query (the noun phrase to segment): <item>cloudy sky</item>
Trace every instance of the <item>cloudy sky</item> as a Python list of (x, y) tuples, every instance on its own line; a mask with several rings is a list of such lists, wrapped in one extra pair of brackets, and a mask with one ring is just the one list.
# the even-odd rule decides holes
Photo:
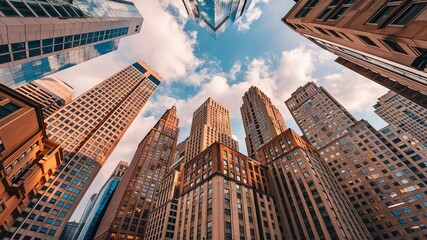
[(119, 161), (130, 161), (138, 144), (166, 109), (176, 104), (181, 128), (180, 141), (188, 137), (193, 111), (210, 96), (230, 109), (233, 132), (240, 144), (240, 150), (245, 154), (244, 132), (239, 109), (242, 103), (242, 96), (251, 85), (255, 85), (271, 97), (272, 101), (280, 110), (288, 126), (300, 132), (284, 103), (292, 92), (310, 80), (324, 87), (351, 112), (359, 119), (366, 119), (376, 128), (382, 128), (386, 124), (373, 113), (373, 106), (377, 98), (386, 93), (386, 89), (342, 67), (334, 62), (335, 57), (309, 42), (283, 24), (280, 20), (292, 6), (294, 2), (290, 0), (253, 0), (249, 9), (242, 19), (232, 26), (217, 41), (187, 17), (181, 1), (177, 0), (137, 0), (135, 3), (144, 17), (144, 21), (140, 34), (122, 39), (118, 50), (56, 74), (60, 78), (75, 88), (75, 98), (114, 73), (140, 59), (147, 63), (164, 78), (158, 90), (133, 123), (102, 169), (91, 186), (71, 219), (78, 221), (91, 194), (98, 192)]

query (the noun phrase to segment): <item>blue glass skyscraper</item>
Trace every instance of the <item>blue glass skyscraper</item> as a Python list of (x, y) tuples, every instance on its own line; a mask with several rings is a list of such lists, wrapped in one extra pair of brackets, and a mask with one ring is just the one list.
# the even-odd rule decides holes
[(118, 185), (125, 172), (129, 165), (125, 162), (120, 162), (110, 178), (104, 185), (101, 189), (99, 193), (92, 196), (83, 214), (76, 231), (72, 239), (78, 240), (79, 239), (93, 239), (100, 223)]
[(142, 24), (143, 19), (133, 3), (125, 0), (76, 0), (72, 1), (52, 0), (9, 0), (0, 2), (0, 82), (14, 89), (26, 83), (113, 51), (118, 48), (120, 38), (126, 36), (138, 33)]
[(203, 28), (211, 35), (216, 38), (220, 36), (225, 30), (241, 17), (244, 13), (249, 7), (251, 0), (182, 0), (183, 3), (188, 14)]

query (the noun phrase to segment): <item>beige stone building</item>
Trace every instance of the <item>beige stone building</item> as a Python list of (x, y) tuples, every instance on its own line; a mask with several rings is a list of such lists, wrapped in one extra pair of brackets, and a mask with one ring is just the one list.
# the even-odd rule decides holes
[(243, 104), (240, 109), (246, 136), (245, 141), (249, 156), (257, 159), (256, 155), (256, 151), (267, 142), (286, 130), (287, 128), (282, 116), (276, 106), (274, 106), (269, 97), (262, 92), (261, 90), (254, 86), (251, 86), (247, 92), (243, 95)]
[(190, 134), (185, 152), (185, 161), (189, 161), (195, 157), (199, 153), (215, 142), (219, 142), (238, 150), (238, 142), (233, 139), (231, 125), (229, 110), (216, 101), (209, 97), (193, 114), (193, 117)]

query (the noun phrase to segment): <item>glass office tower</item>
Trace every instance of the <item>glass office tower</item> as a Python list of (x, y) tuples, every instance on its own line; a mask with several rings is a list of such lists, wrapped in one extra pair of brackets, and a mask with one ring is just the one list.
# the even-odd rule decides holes
[(72, 4), (65, 1), (57, 0), (48, 1), (44, 0), (9, 0), (0, 2), (0, 82), (10, 87), (15, 88), (32, 81), (113, 51), (118, 48), (120, 38), (126, 36), (134, 34), (139, 32), (143, 19), (133, 3), (128, 1), (98, 0), (80, 0), (72, 1)]
[(216, 38), (220, 36), (224, 31), (240, 18), (243, 14), (248, 8), (252, 0), (231, 0), (227, 1), (221, 0), (182, 0), (185, 8), (190, 17), (191, 17), (203, 28), (210, 34)]

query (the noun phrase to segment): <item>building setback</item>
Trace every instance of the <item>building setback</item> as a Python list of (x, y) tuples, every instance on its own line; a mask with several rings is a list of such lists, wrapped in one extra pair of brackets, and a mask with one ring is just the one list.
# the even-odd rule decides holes
[[(117, 188), (120, 181), (123, 177), (128, 167), (128, 163), (126, 162), (120, 161), (110, 177), (107, 181), (103, 186), (98, 194), (94, 194), (91, 198), (81, 218), (78, 226), (76, 232), (71, 239), (79, 240), (82, 239), (93, 239), (101, 221), (107, 209), (108, 205), (112, 198), (114, 193)], [(66, 240), (71, 240), (69, 239), (63, 239)]]
[(118, 48), (120, 38), (138, 33), (144, 20), (132, 2), (125, 0), (121, 1), (111, 0), (96, 1), (82, 0), (65, 1), (59, 0), (35, 0), (33, 1), (2, 1), (0, 9), (0, 82), (15, 89), (24, 84), (115, 50)]
[(418, 139), (421, 143), (427, 144), (427, 108), (423, 107), (420, 105), (396, 93), (390, 91), (390, 92), (386, 94), (379, 98), (377, 104), (374, 105), (375, 111), (380, 117), (390, 125), (394, 125), (403, 130), (409, 133)]
[(210, 97), (193, 113), (192, 126), (191, 124), (190, 136), (188, 137), (187, 146), (185, 152), (185, 161), (189, 161), (213, 143), (218, 142), (222, 143), (238, 151), (238, 142), (232, 138), (232, 131), (229, 110)]
[(425, 107), (427, 106), (427, 74), (426, 70), (427, 56), (427, 37), (424, 29), (427, 23), (426, 7), (427, 3), (419, 0), (409, 1), (345, 0), (322, 1), (314, 0), (301, 0), (296, 2), (287, 15), (283, 17), (283, 22), (294, 30), (324, 49), (333, 53), (338, 56), (336, 61), (340, 64)]
[(287, 128), (282, 116), (277, 108), (272, 103), (269, 97), (264, 94), (261, 90), (252, 85), (242, 98), (243, 99), (243, 103), (240, 109), (245, 130), (246, 136), (245, 141), (249, 156), (257, 159), (255, 155), (256, 151), (267, 142), (286, 130)]
[(96, 234), (95, 239), (143, 239), (147, 225), (148, 214), (156, 205), (157, 198), (156, 194), (161, 181), (168, 170), (173, 160), (173, 155), (176, 145), (179, 131), (178, 124), (179, 121), (176, 115), (176, 109), (175, 106), (166, 111), (156, 124), (144, 138), (139, 145), (132, 160), (131, 164), (119, 185), (108, 207)]
[(71, 102), (74, 92), (73, 88), (55, 77), (49, 77), (47, 78), (39, 79), (24, 85), (18, 88), (16, 91), (26, 96), (41, 105), (42, 107), (44, 118), (48, 118), (51, 114), (63, 106)]
[(293, 131), (289, 129), (267, 143), (259, 149), (260, 160), (267, 168), (268, 181), (275, 197), (284, 228), (284, 239), (373, 239), (341, 187), (316, 150), (312, 146)]
[(37, 104), (30, 99), (1, 84), (0, 85), (0, 180), (0, 238), (4, 239), (7, 230), (13, 225), (14, 221), (24, 210), (30, 203), (45, 182), (46, 183), (64, 159), (60, 145), (47, 139), (44, 126), (42, 110)]
[(181, 179), (182, 184), (178, 204), (178, 215), (174, 239), (203, 239), (207, 240), (212, 239), (218, 240), (229, 239), (282, 239), (282, 232), (279, 219), (274, 200), (270, 193), (264, 168), (256, 161), (223, 144), (215, 142), (207, 148), (185, 164)]
[(49, 239), (57, 239), (91, 183), (129, 126), (160, 84), (160, 76), (140, 60), (111, 76), (65, 106), (46, 120), (48, 137), (52, 140), (62, 144), (64, 151), (64, 157), (65, 161), (41, 189), (25, 211), (17, 220), (14, 225), (9, 231), (15, 237), (30, 236), (34, 238)]
[[(361, 120), (348, 125), (344, 133), (342, 128), (338, 131), (340, 135), (333, 139), (325, 139), (318, 151), (342, 187), (374, 239), (421, 239), (427, 237), (426, 216), (422, 214), (426, 211), (427, 207), (424, 203), (427, 196), (426, 184), (423, 180), (424, 174), (420, 175), (423, 170), (416, 166), (420, 159), (414, 157), (410, 151), (403, 154), (390, 143), (389, 137), (385, 137), (373, 128), (368, 122)], [(297, 98), (293, 97), (285, 102), (303, 132), (309, 137), (319, 133), (319, 128), (322, 136), (334, 131), (334, 126), (338, 130), (340, 120), (351, 115), (344, 108), (340, 114), (331, 114), (335, 101), (332, 96), (325, 97), (324, 92), (320, 91), (316, 95), (296, 103)], [(323, 121), (317, 121), (317, 117), (322, 115), (328, 118)], [(311, 143), (320, 143), (316, 139), (307, 137)], [(309, 84), (302, 88), (310, 88)], [(418, 157), (425, 159), (426, 155)]]

